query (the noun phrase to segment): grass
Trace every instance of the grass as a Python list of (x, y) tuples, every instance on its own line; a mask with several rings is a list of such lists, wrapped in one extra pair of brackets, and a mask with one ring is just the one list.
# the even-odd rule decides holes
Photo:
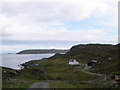
[(25, 80), (19, 79), (21, 80), (17, 79), (12, 79), (9, 81), (3, 81), (2, 84), (2, 88), (27, 88), (31, 86), (34, 82), (38, 82), (38, 80), (27, 80), (23, 79)]
[[(87, 64), (88, 61), (94, 59), (101, 62), (102, 63), (101, 65), (97, 65), (90, 69), (96, 72), (100, 72), (106, 74), (111, 74), (115, 73), (119, 71), (118, 69), (117, 53), (117, 47), (112, 45), (101, 45), (97, 44), (99, 45), (79, 45), (72, 47), (70, 51), (64, 55), (57, 54), (54, 56), (49, 58), (45, 58), (41, 60), (33, 60), (25, 63), (32, 69), (25, 69), (18, 71), (18, 73), (17, 75), (13, 73), (12, 73), (8, 71), (13, 71), (15, 72), (17, 70), (7, 69), (9, 68), (4, 68), (2, 69), (8, 72), (7, 74), (3, 73), (3, 78), (4, 84), (3, 82), (3, 87), (16, 87), (18, 88), (27, 87), (34, 82), (39, 81), (50, 80), (50, 83), (51, 87), (62, 88), (92, 88), (103, 87), (104, 83), (90, 84), (84, 82), (86, 82), (90, 80), (93, 80), (98, 78), (98, 76), (93, 74), (89, 74), (81, 71), (82, 67), (83, 68), (85, 67), (82, 65), (74, 66), (68, 65), (69, 60), (71, 59), (75, 59), (79, 62), (85, 64)], [(112, 58), (112, 62), (110, 63), (108, 63), (108, 58), (110, 57)], [(42, 73), (38, 71), (42, 70), (47, 73)], [(36, 64), (40, 64), (40, 66), (33, 66)], [(106, 64), (103, 63), (105, 62)]]
[[(84, 83), (80, 81), (76, 82), (77, 81), (68, 81), (70, 82), (62, 81), (49, 81), (50, 85), (50, 88), (56, 88), (56, 90), (60, 88), (77, 88), (75, 89), (80, 88), (102, 88), (102, 85), (100, 84), (92, 84)], [(71, 84), (71, 82), (72, 82), (72, 83)]]
[[(29, 87), (32, 83), (39, 81), (41, 81), (42, 79), (42, 81), (46, 80), (46, 79), (51, 81), (50, 83), (51, 88), (52, 87), (59, 88), (86, 88), (97, 87), (101, 86), (99, 85), (96, 86), (95, 84), (81, 83), (83, 81), (87, 81), (95, 79), (96, 79), (100, 76), (85, 73), (79, 70), (84, 67), (82, 66), (84, 65), (79, 66), (78, 64), (78, 66), (74, 66), (68, 65), (68, 61), (67, 59), (63, 59), (51, 58), (52, 59), (47, 59), (32, 61), (25, 63), (27, 64), (33, 69), (43, 69), (48, 73), (44, 74), (40, 73), (33, 70), (27, 69), (20, 70), (18, 75), (15, 77), (11, 77), (11, 81), (10, 82), (8, 81), (3, 82), (3, 87), (6, 88), (8, 87), (13, 88), (25, 88)], [(34, 64), (40, 64), (40, 66), (35, 67)], [(11, 69), (5, 69), (7, 68), (3, 69), (4, 70), (13, 70)], [(62, 82), (65, 81), (67, 82)], [(50, 80), (54, 80), (52, 81)]]
[[(97, 75), (93, 75), (85, 73), (80, 71), (81, 68), (83, 68), (83, 66), (74, 66), (68, 65), (68, 60), (66, 59), (58, 59), (54, 58), (56, 59), (49, 59), (39, 60), (35, 62), (32, 61), (27, 63), (29, 64), (29, 63), (31, 64), (36, 63), (40, 64), (40, 67), (38, 68), (42, 68), (47, 71), (47, 75), (52, 79), (55, 80), (59, 79), (57, 80), (82, 80), (80, 81), (92, 80), (98, 78), (98, 77)], [(76, 69), (75, 69), (76, 67), (81, 67)]]
[(96, 67), (91, 68), (91, 70), (98, 72), (104, 73), (110, 75), (108, 74), (113, 74), (118, 72), (119, 74), (118, 63), (119, 62), (115, 61), (107, 64), (105, 64), (98, 66), (94, 66)]
[[(32, 84), (35, 82), (42, 81), (40, 80), (45, 80), (42, 73), (39, 73), (28, 69), (18, 70), (17, 70), (6, 68), (3, 67), (2, 71), (4, 72), (2, 73), (3, 77), (2, 80), (3, 78), (2, 82), (3, 80), (2, 84), (2, 88), (27, 88)], [(17, 71), (17, 74), (13, 73), (13, 71)], [(39, 79), (38, 77), (39, 75)]]
[(77, 88), (73, 85), (65, 82), (59, 81), (51, 81), (49, 82), (50, 84), (50, 88)]

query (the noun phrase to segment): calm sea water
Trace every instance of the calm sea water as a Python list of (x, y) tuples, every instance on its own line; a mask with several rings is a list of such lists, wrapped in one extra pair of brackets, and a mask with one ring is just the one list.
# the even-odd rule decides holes
[(4, 54), (0, 55), (2, 58), (2, 63), (0, 63), (0, 67), (1, 66), (7, 67), (15, 69), (21, 69), (17, 66), (20, 64), (27, 62), (31, 60), (36, 60), (49, 57), (55, 55), (53, 54)]

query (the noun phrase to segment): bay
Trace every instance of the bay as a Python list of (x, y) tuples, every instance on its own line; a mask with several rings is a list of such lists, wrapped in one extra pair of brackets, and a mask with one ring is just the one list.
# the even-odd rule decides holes
[(0, 55), (2, 58), (2, 63), (0, 63), (0, 66), (6, 67), (14, 69), (21, 69), (17, 66), (20, 64), (27, 62), (31, 60), (39, 60), (43, 58), (47, 58), (52, 56), (55, 54), (2, 54)]

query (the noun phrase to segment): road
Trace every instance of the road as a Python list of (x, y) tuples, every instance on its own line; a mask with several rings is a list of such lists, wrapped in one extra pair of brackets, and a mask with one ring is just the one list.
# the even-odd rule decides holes
[(90, 83), (97, 83), (105, 80), (106, 76), (102, 74), (92, 73), (85, 70), (87, 70), (91, 68), (90, 66), (85, 65), (85, 67), (80, 71), (87, 73), (87, 74), (91, 74), (98, 75), (100, 77), (98, 78), (97, 79), (88, 81)]
[(43, 90), (46, 88), (46, 90), (49, 90), (49, 83), (47, 82), (35, 82), (37, 83), (33, 83), (27, 90), (33, 90), (33, 88), (40, 88), (37, 90), (41, 89), (40, 90), (44, 89)]

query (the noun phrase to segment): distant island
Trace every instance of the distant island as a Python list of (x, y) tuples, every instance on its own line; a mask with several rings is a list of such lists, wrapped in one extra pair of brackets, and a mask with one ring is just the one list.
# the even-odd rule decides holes
[(23, 50), (17, 53), (18, 54), (43, 54), (46, 53), (44, 54), (51, 53), (65, 53), (69, 51), (69, 50), (56, 49), (31, 49), (27, 50)]

